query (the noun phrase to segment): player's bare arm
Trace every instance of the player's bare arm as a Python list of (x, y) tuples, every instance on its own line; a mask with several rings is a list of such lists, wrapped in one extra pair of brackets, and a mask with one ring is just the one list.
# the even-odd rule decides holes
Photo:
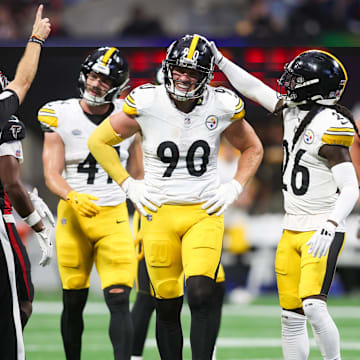
[(338, 145), (324, 145), (320, 148), (319, 152), (319, 156), (320, 155), (328, 160), (328, 164), (329, 168), (331, 168), (336, 165), (345, 162), (352, 162), (348, 146), (346, 147)]
[(143, 179), (144, 177), (143, 157), (141, 143), (141, 134), (137, 133), (134, 140), (130, 146), (129, 149), (129, 157), (127, 163), (127, 170), (131, 176), (135, 179)]
[[(14, 157), (10, 155), (0, 157), (0, 179), (7, 193), (12, 204), (20, 216), (24, 218), (34, 212), (34, 208), (33, 204), (25, 187), (21, 180), (21, 173), (19, 161)], [(32, 228), (37, 232), (41, 230), (44, 225), (40, 219)]]
[(111, 125), (113, 129), (120, 137), (124, 139), (129, 137), (136, 133), (136, 132), (140, 131), (140, 127), (135, 118), (130, 116), (124, 112), (122, 111), (118, 113), (110, 116), (109, 120)]
[(241, 156), (239, 159), (237, 172), (234, 178), (244, 187), (256, 172), (261, 162), (263, 155), (263, 148), (260, 140), (251, 125), (244, 119), (236, 121), (225, 130), (224, 134), (228, 141), (236, 148), (241, 151)]
[(65, 200), (68, 193), (72, 190), (65, 180), (62, 176), (63, 171), (65, 166), (65, 149), (64, 144), (61, 138), (57, 133), (53, 132), (48, 132), (44, 134), (44, 141), (42, 159), (43, 157), (44, 174), (46, 186), (56, 195)]
[(95, 216), (99, 211), (99, 207), (91, 200), (98, 200), (97, 198), (91, 195), (78, 193), (72, 189), (62, 175), (65, 165), (65, 149), (64, 144), (60, 136), (55, 133), (45, 133), (44, 138), (43, 154), (44, 176), (47, 187), (56, 195), (69, 202), (70, 205), (83, 216), (88, 217)]
[[(357, 174), (358, 181), (360, 184), (360, 139), (359, 137), (355, 137), (354, 139), (354, 143), (352, 145), (350, 149), (351, 158)], [(359, 128), (360, 126), (360, 120), (359, 118), (356, 122), (357, 127)]]
[(38, 8), (33, 26), (32, 34), (26, 48), (23, 56), (18, 64), (14, 80), (8, 84), (7, 89), (13, 90), (18, 96), (20, 104), (22, 103), (28, 90), (29, 90), (37, 71), (39, 60), (42, 45), (49, 35), (51, 30), (51, 25), (48, 18), (42, 18), (44, 5), (40, 5)]

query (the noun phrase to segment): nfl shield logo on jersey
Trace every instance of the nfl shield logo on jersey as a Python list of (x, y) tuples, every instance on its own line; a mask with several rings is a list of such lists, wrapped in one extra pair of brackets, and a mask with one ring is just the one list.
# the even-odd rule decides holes
[(307, 144), (311, 144), (314, 140), (314, 132), (313, 134), (312, 130), (309, 129), (305, 131), (304, 138), (304, 142)]
[(217, 120), (216, 116), (211, 115), (207, 117), (206, 121), (206, 125), (209, 130), (213, 130), (216, 129), (216, 128), (218, 124), (218, 118)]
[(187, 117), (184, 119), (184, 126), (186, 127), (190, 127), (191, 125), (191, 118)]

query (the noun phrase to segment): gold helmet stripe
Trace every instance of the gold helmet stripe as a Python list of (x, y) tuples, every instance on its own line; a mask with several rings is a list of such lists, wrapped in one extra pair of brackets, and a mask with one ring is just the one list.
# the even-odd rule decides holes
[(113, 47), (108, 50), (107, 51), (104, 56), (102, 60), (103, 65), (105, 66), (109, 60), (111, 56), (117, 49), (114, 47)]
[(192, 61), (194, 53), (194, 52), (197, 46), (199, 40), (199, 36), (198, 35), (194, 35), (191, 43), (187, 57), (187, 59), (191, 59)]

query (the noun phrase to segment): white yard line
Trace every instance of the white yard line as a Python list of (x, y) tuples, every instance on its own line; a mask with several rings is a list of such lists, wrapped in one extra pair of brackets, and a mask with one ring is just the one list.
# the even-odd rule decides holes
[[(223, 310), (223, 316), (236, 316), (263, 317), (280, 317), (280, 307), (271, 305), (224, 305)], [(345, 319), (347, 318), (360, 319), (360, 306), (329, 306), (329, 313), (335, 318), (340, 318)], [(62, 304), (59, 302), (51, 302), (39, 301), (33, 303), (33, 314), (59, 314), (62, 310)], [(105, 303), (90, 302), (86, 305), (85, 312), (87, 314), (97, 314), (95, 315), (109, 314)], [(181, 314), (189, 316), (189, 308), (185, 305)]]
[[(217, 345), (217, 352), (221, 353), (221, 348), (281, 348), (281, 340), (277, 338), (223, 338), (221, 337), (217, 339), (216, 347)], [(56, 344), (36, 344), (26, 343), (26, 352), (33, 352), (40, 351), (47, 352), (56, 352), (63, 351), (62, 345)], [(360, 350), (360, 343), (351, 341), (342, 341), (341, 346), (342, 350)], [(111, 345), (95, 344), (87, 344), (86, 347), (87, 351), (95, 350), (100, 351), (109, 349)], [(146, 340), (146, 347), (151, 348), (156, 348), (156, 341), (153, 337)], [(184, 347), (189, 348), (190, 346), (189, 339), (184, 339)], [(317, 347), (314, 340), (310, 340), (310, 345), (313, 349)]]

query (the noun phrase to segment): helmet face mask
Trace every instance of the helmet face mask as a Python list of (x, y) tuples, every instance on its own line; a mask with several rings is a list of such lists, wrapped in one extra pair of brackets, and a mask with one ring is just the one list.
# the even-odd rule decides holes
[[(171, 44), (168, 48), (166, 58), (163, 62), (162, 67), (164, 75), (164, 81), (166, 89), (173, 98), (179, 101), (185, 101), (201, 97), (207, 85), (211, 80), (213, 75), (215, 61), (207, 40), (199, 35), (193, 34), (195, 35), (187, 35)], [(194, 88), (184, 91), (180, 90), (176, 85), (176, 81), (173, 76), (173, 69), (183, 68), (198, 72), (199, 74), (199, 78)]]
[(285, 65), (284, 72), (278, 82), (278, 95), (286, 100), (295, 104), (303, 104), (309, 102), (314, 102), (325, 105), (333, 105), (340, 99), (345, 87), (348, 77), (345, 69), (339, 60), (329, 53), (319, 50), (311, 50), (302, 53), (296, 57), (289, 63)]
[[(116, 48), (104, 47), (97, 49), (86, 58), (81, 67), (78, 83), (81, 95), (88, 104), (92, 106), (97, 106), (112, 102), (117, 98), (118, 98), (129, 82), (129, 74), (128, 65), (125, 59)], [(90, 72), (100, 74), (111, 80), (112, 85), (105, 95), (101, 96), (92, 95), (86, 90), (87, 82), (87, 78)]]

